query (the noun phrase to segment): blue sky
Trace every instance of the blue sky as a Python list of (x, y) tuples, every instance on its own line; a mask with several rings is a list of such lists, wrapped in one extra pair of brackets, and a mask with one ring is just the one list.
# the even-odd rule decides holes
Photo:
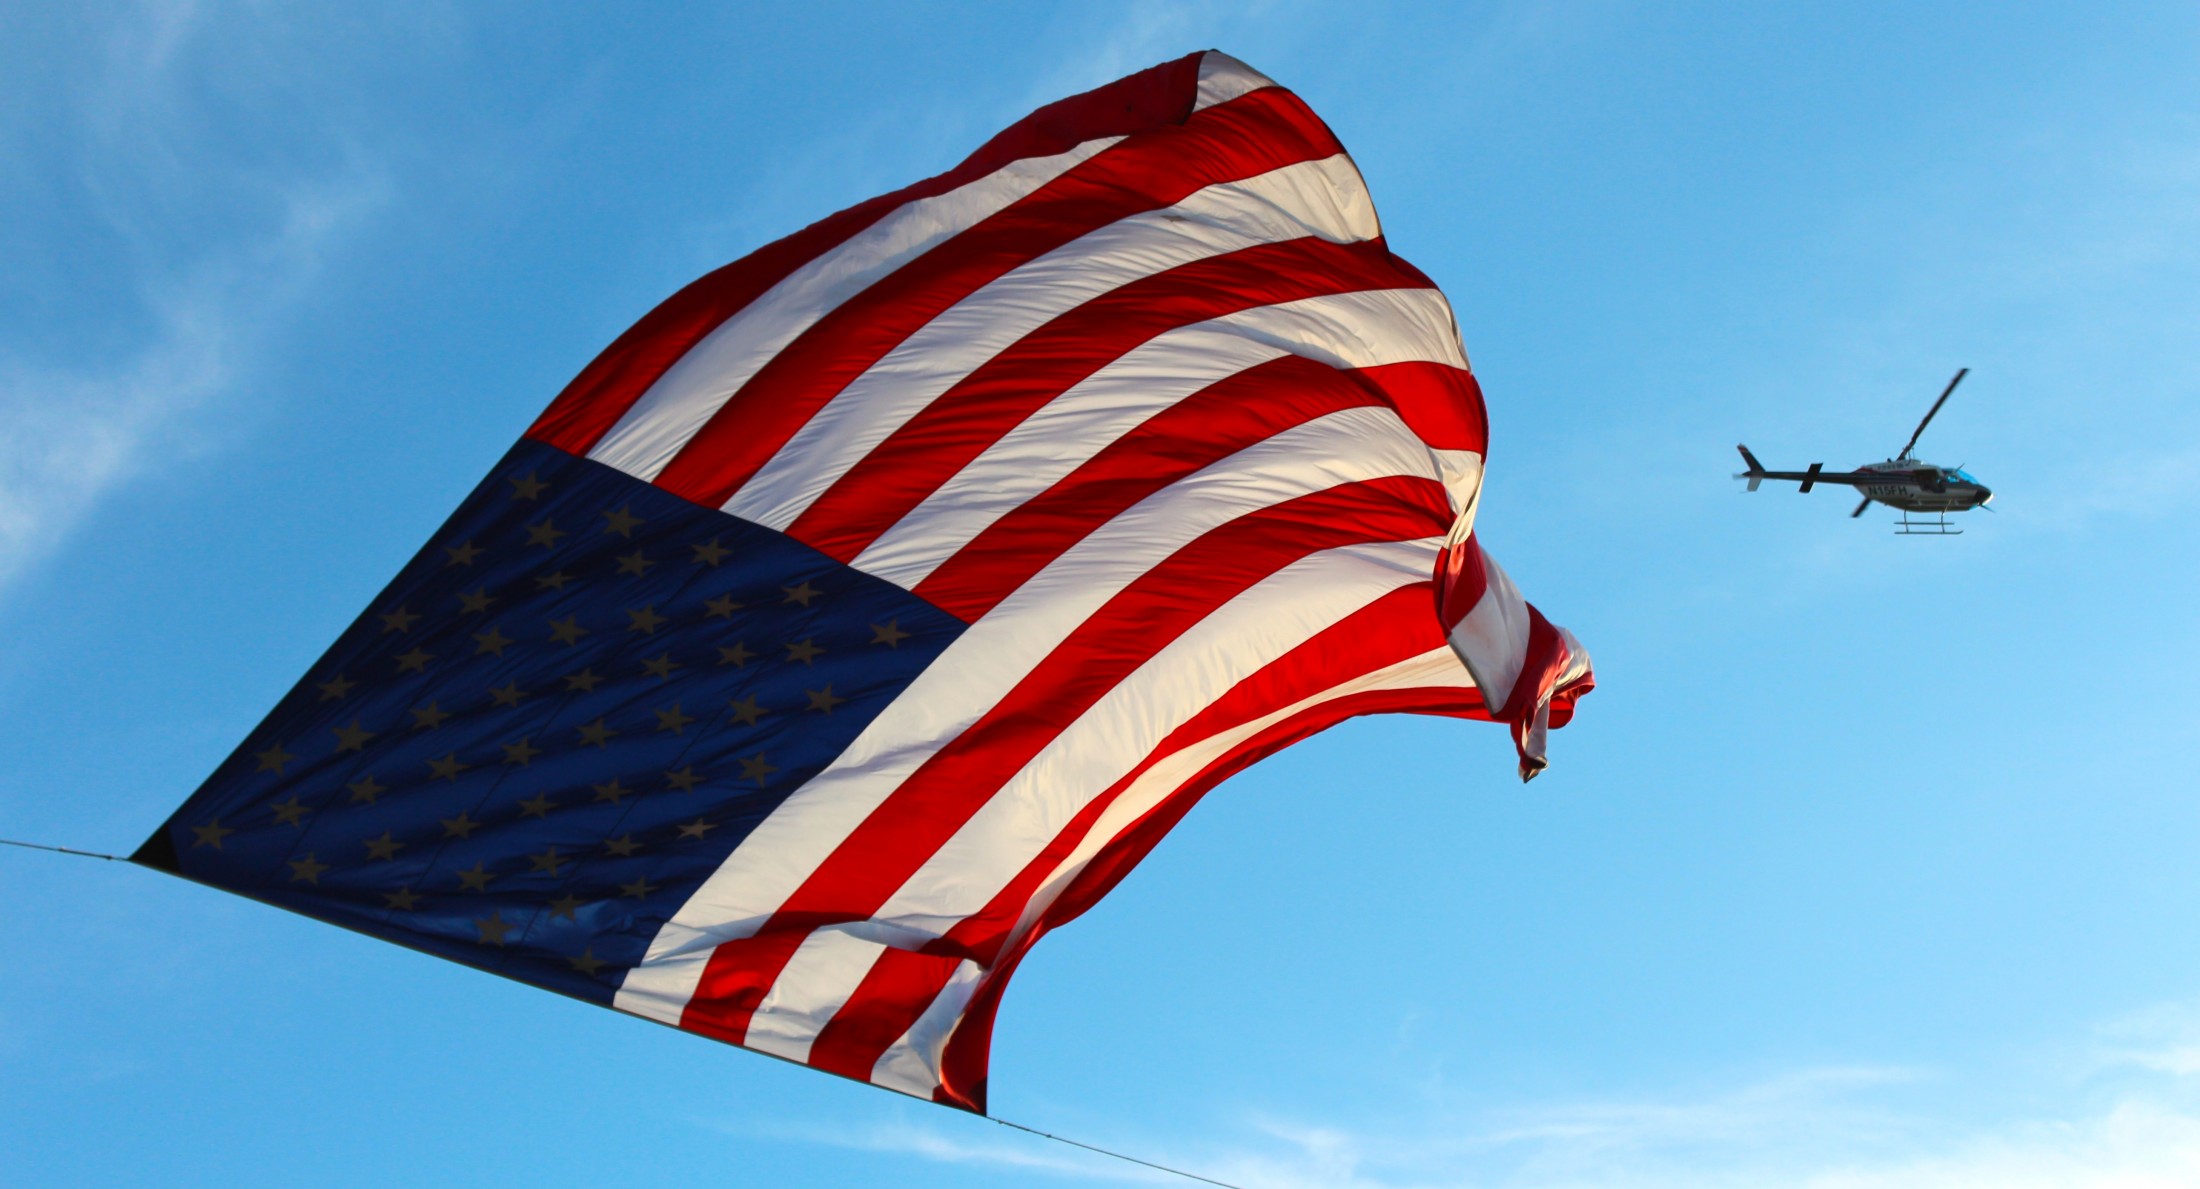
[[(2038, 7), (1274, 4), (690, 7), (117, 5), (0, 8), (0, 822), (0, 835), (126, 851), (198, 784), (579, 367), (647, 307), (696, 275), (836, 208), (941, 169), (1034, 105), (1196, 48), (1223, 47), (1303, 93), (1356, 154), (1394, 245), (1451, 295), (1494, 422), (1482, 535), (1534, 600), (1590, 646), (1602, 681), (1533, 787), (1515, 784), (1503, 731), (1441, 720), (1361, 719), (1225, 784), (1101, 908), (1041, 946), (1016, 979), (994, 1045), (993, 1108), (1003, 1116), (1261, 1187), (2124, 1186), (2200, 1183), (2200, 729), (2200, 361), (2200, 13), (2183, 4)], [(0, 857), (0, 1162), (11, 1184), (688, 1184), (1075, 1185), (1144, 1175), (975, 1120), (529, 990), (144, 871), (14, 851)], [(1899, 539), (1837, 492), (1741, 494), (1733, 442), (1782, 467), (1884, 458), (1958, 365), (1974, 369), (1920, 448), (1997, 490), (1954, 541)]]

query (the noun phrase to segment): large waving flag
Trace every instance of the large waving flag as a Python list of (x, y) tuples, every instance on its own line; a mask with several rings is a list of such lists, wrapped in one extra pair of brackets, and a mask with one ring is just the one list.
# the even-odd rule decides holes
[(1487, 423), (1444, 296), (1385, 246), (1362, 178), (1327, 128), (1297, 97), (1224, 54), (1170, 62), (1033, 113), (950, 172), (837, 214), (701, 279), (651, 312), (583, 372), (291, 693), (137, 855), (137, 861), (487, 970), (912, 1095), (983, 1111), (991, 1020), (1016, 963), (1042, 935), (1096, 903), (1216, 783), (1260, 757), (1355, 714), (1403, 710), (1509, 723), (1527, 776), (1591, 679), (1585, 652), (1526, 603), (1473, 536)]

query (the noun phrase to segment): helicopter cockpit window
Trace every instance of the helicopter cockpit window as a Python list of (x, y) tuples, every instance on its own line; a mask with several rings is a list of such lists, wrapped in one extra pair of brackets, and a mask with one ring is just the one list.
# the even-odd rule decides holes
[(1960, 469), (1950, 469), (1945, 472), (1947, 479), (1976, 485), (1977, 480), (1966, 472)]

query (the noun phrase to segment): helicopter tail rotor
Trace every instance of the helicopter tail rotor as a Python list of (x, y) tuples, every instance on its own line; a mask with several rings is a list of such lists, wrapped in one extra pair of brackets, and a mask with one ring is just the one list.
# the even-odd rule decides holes
[(1748, 480), (1747, 491), (1756, 492), (1766, 473), (1761, 464), (1745, 445), (1736, 446), (1749, 469), (1744, 472), (1736, 473), (1733, 478)]

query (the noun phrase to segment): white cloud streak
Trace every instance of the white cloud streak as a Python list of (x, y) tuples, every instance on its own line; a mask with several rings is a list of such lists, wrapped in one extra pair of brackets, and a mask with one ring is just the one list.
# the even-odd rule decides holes
[[(1877, 1067), (1815, 1068), (1703, 1096), (1569, 1103), (1422, 1119), (1417, 1126), (1357, 1129), (1248, 1117), (1234, 1143), (1210, 1137), (1161, 1141), (1137, 1154), (1250, 1189), (2168, 1189), (2200, 1185), (2200, 1003), (2155, 1008), (2089, 1032), (2073, 1053), (2028, 1061), (2029, 1080), (2010, 1069), (1945, 1073)], [(845, 1148), (898, 1153), (936, 1162), (1100, 1182), (1148, 1183), (1156, 1175), (1132, 1165), (1053, 1156), (1040, 1140), (976, 1143), (957, 1134), (965, 1125), (897, 1123), (850, 1135), (821, 1130), (785, 1131), (786, 1136)], [(1964, 1103), (2012, 1099), (2060, 1105), (1981, 1118)]]
[(0, 422), (9, 428), (0, 441), (0, 590), (52, 551), (110, 490), (147, 464), (147, 447), (177, 420), (228, 395), (250, 369), (259, 344), (258, 331), (313, 277), (327, 244), (373, 200), (373, 185), (345, 178), (297, 190), (284, 198), (282, 226), (266, 239), (211, 255), (180, 281), (148, 284), (144, 300), (153, 313), (153, 335), (125, 358), (90, 368), (48, 368), (15, 356), (0, 357)]
[(387, 195), (384, 175), (356, 153), (318, 175), (259, 177), (235, 193), (239, 178), (220, 178), (226, 200), (264, 212), (252, 224), (204, 236), (201, 248), (178, 260), (158, 249), (178, 236), (160, 234), (169, 198), (213, 185), (190, 157), (191, 78), (183, 50), (192, 40), (223, 36), (199, 6), (147, 5), (109, 30), (98, 70), (62, 102), (82, 141), (76, 162), (41, 161), (49, 169), (76, 169), (68, 188), (84, 196), (104, 231), (129, 248), (132, 275), (116, 296), (116, 322), (146, 326), (125, 349), (87, 363), (70, 344), (17, 342), (0, 345), (0, 592), (51, 554), (108, 494), (153, 463), (152, 444), (165, 438), (164, 459), (190, 447), (187, 418), (227, 400), (248, 383), (266, 347), (269, 328), (310, 289), (331, 250)]
[[(997, 1139), (951, 1134), (947, 1128), (913, 1123), (903, 1119), (852, 1129), (765, 1123), (736, 1127), (699, 1119), (698, 1127), (743, 1139), (759, 1136), (858, 1151), (905, 1155), (940, 1164), (1049, 1175), (1066, 1179), (1140, 1183), (1184, 1183), (1175, 1177), (1069, 1147), (1057, 1147), (1035, 1138), (1027, 1139), (996, 1131)], [(973, 1131), (989, 1125), (971, 1118), (964, 1129)]]

